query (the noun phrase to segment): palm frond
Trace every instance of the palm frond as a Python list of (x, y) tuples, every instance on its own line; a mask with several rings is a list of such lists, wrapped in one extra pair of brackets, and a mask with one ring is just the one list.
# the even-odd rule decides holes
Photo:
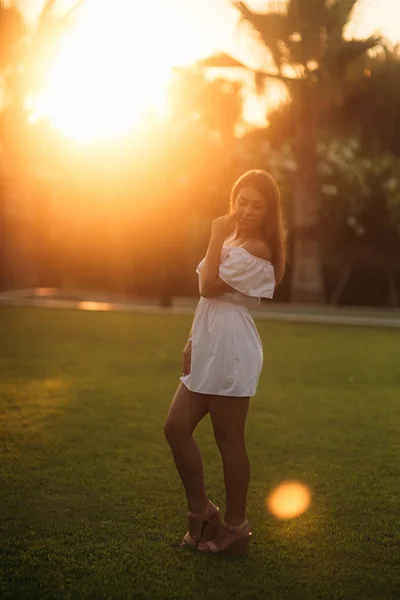
[(288, 21), (286, 15), (281, 12), (276, 12), (260, 13), (254, 12), (243, 2), (234, 2), (233, 5), (240, 12), (242, 20), (248, 24), (257, 35), (269, 51), (275, 64), (280, 72), (284, 61), (284, 52), (282, 49), (282, 42), (285, 43), (291, 33), (288, 28)]
[[(296, 63), (301, 64), (305, 69), (308, 61), (319, 61), (323, 53), (325, 32), (325, 26), (327, 10), (330, 0), (289, 0), (287, 6), (287, 17), (290, 24), (289, 27), (293, 32), (287, 44), (292, 63)], [(292, 39), (295, 35), (299, 38), (296, 40)]]
[(327, 0), (289, 0), (287, 4), (286, 14), (292, 31), (301, 33), (305, 27), (315, 30), (324, 25), (325, 20)]
[(345, 73), (348, 67), (368, 51), (376, 47), (380, 44), (381, 40), (380, 36), (369, 36), (371, 37), (361, 40), (354, 39), (350, 40), (342, 40), (337, 44), (331, 44), (328, 49), (321, 65), (329, 76), (334, 76), (339, 73)]
[[(275, 73), (271, 73), (267, 71), (256, 70), (242, 63), (230, 55), (223, 53), (218, 53), (199, 60), (193, 65), (196, 68), (216, 68), (220, 69), (227, 68), (242, 68), (257, 77), (259, 82), (264, 78), (269, 78), (276, 79), (285, 83), (297, 82), (299, 80), (294, 77), (288, 77)], [(178, 72), (183, 69), (174, 69)]]
[(258, 71), (257, 70), (254, 74), (254, 82), (257, 94), (260, 96), (265, 92), (266, 85), (268, 77), (263, 73)]
[(355, 9), (360, 0), (336, 0), (327, 6), (326, 11), (325, 24), (328, 36), (338, 37), (342, 38), (346, 27), (351, 20)]

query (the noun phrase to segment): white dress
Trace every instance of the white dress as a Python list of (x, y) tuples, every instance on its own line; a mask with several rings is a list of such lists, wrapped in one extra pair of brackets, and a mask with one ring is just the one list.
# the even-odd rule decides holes
[[(262, 343), (253, 319), (248, 308), (259, 304), (261, 298), (272, 298), (275, 287), (274, 268), (270, 262), (254, 256), (243, 248), (223, 246), (219, 271), (219, 277), (237, 292), (227, 293), (217, 298), (207, 298), (201, 297), (197, 306), (193, 323), (192, 338), (191, 372), (180, 379), (189, 390), (204, 394), (243, 397), (250, 397), (255, 395), (263, 362), (263, 352)], [(204, 263), (204, 258), (197, 267), (200, 282), (202, 268)]]

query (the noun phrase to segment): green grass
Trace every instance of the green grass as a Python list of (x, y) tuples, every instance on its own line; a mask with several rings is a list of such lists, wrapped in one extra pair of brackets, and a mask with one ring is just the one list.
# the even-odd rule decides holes
[[(264, 345), (264, 367), (257, 395), (252, 399), (247, 426), (247, 446), (252, 469), (247, 512), (253, 528), (253, 538), (247, 556), (235, 559), (191, 553), (177, 548), (186, 530), (186, 507), (183, 489), (163, 434), (163, 423), (180, 374), (180, 355), (192, 318), (6, 307), (0, 309), (0, 404), (1, 430), (0, 497), (0, 598), (127, 598), (155, 600), (281, 599), (400, 598), (400, 499), (399, 495), (400, 407), (399, 335), (398, 331), (257, 322)], [(312, 491), (312, 506), (302, 517), (288, 521), (275, 520), (265, 509), (265, 498), (278, 483), (289, 478), (305, 482)], [(221, 460), (207, 416), (195, 431), (203, 455), (207, 489), (213, 501), (225, 508)]]

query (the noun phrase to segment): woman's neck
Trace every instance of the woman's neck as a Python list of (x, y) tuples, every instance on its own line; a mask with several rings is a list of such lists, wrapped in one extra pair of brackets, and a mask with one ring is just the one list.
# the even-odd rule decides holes
[(241, 231), (239, 226), (236, 226), (235, 232), (229, 237), (234, 241), (242, 241), (244, 242), (251, 239), (263, 239), (263, 236), (261, 232), (257, 230), (253, 232), (247, 232), (245, 233)]

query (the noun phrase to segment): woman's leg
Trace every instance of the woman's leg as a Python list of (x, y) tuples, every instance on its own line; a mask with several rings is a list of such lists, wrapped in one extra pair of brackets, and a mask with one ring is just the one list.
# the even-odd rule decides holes
[(214, 432), (214, 436), (222, 456), (226, 494), (226, 509), (224, 519), (230, 525), (238, 525), (246, 518), (246, 504), (250, 475), (250, 467), (245, 442), (245, 426), (249, 405), (249, 398), (237, 397), (209, 396), (209, 410)]
[(171, 448), (177, 469), (184, 486), (188, 502), (189, 510), (196, 513), (201, 512), (206, 508), (208, 500), (205, 488), (203, 467), (202, 460), (198, 446), (192, 435), (196, 426), (208, 412), (208, 396), (192, 392), (181, 382), (170, 405), (164, 428), (164, 434)]

